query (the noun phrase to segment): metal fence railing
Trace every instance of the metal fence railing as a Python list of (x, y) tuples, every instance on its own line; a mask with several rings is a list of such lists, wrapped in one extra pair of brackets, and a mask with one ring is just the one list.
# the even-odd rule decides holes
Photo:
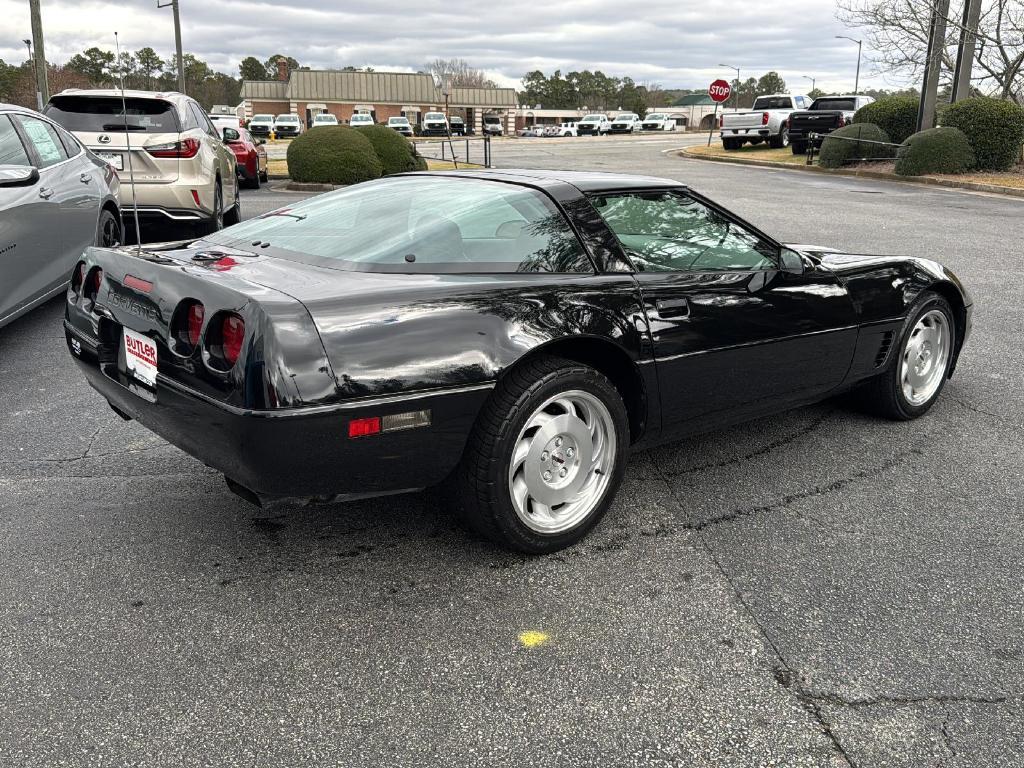
[(417, 137), (412, 140), (416, 152), (426, 159), (452, 163), (457, 169), (460, 164), (492, 168), (491, 135), (479, 136), (426, 138), (427, 137)]
[(825, 134), (819, 134), (811, 132), (808, 137), (806, 165), (812, 165), (816, 155), (820, 155), (821, 148), (826, 140), (853, 142), (859, 145), (884, 146), (893, 148), (891, 154), (876, 157), (866, 156), (855, 156), (842, 159), (844, 164), (856, 162), (877, 162), (893, 160), (896, 156), (897, 151), (901, 145), (894, 143), (860, 138), (860, 134), (856, 137), (838, 136), (833, 133)]

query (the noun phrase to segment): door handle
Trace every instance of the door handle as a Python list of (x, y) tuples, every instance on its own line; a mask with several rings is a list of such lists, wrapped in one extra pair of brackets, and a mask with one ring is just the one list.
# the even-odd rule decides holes
[(39, 197), (44, 199), (48, 199), (54, 195), (54, 189), (44, 187), (39, 189)]
[(92, 179), (91, 174), (87, 173), (82, 173), (79, 178), (81, 182), (86, 184), (91, 183)]
[(690, 309), (687, 298), (678, 298), (676, 299), (658, 299), (655, 304), (658, 315), (663, 318), (676, 317), (689, 317)]

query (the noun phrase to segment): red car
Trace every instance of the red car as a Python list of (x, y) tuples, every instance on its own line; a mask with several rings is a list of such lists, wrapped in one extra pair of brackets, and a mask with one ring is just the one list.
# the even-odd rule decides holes
[(241, 182), (248, 188), (258, 189), (261, 183), (268, 180), (267, 154), (263, 140), (257, 142), (246, 128), (238, 128), (239, 139), (227, 143), (237, 159), (237, 174)]

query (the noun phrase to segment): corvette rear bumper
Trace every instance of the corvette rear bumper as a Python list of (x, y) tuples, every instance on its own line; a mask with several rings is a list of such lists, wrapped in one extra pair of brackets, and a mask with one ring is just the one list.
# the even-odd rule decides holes
[[(347, 497), (371, 496), (429, 487), (440, 483), (458, 464), (475, 417), (493, 386), (489, 384), (347, 401), (336, 405), (270, 410), (254, 410), (228, 406), (159, 373), (153, 390), (138, 384), (111, 362), (99, 362), (96, 345), (86, 336), (65, 323), (67, 346), (90, 384), (122, 418), (133, 419), (182, 450), (224, 474), (233, 490), (251, 501), (265, 505), (287, 501), (338, 500)], [(358, 437), (349, 437), (351, 421), (428, 411), (428, 425)]]

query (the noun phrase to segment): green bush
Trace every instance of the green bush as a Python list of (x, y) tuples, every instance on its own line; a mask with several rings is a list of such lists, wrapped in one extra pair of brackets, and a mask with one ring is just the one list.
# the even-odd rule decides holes
[(974, 152), (977, 168), (984, 170), (1007, 170), (1020, 160), (1024, 138), (1024, 108), (1010, 102), (984, 97), (964, 99), (952, 105), (942, 115), (942, 126), (960, 129), (966, 136)]
[(369, 125), (356, 128), (360, 133), (366, 136), (372, 145), (382, 165), (384, 175), (420, 170), (426, 170), (426, 163), (415, 151), (412, 143), (396, 131), (384, 125)]
[(306, 132), (291, 141), (287, 151), (288, 172), (293, 181), (338, 184), (352, 184), (380, 177), (384, 169), (371, 141), (356, 129), (345, 126), (322, 126)]
[(819, 156), (819, 165), (828, 168), (838, 168), (854, 159), (863, 157), (878, 158), (888, 158), (894, 156), (894, 148), (881, 145), (840, 139), (862, 139), (866, 141), (889, 142), (890, 139), (886, 132), (876, 125), (868, 123), (846, 125), (825, 136)]
[(911, 97), (887, 97), (866, 105), (858, 110), (853, 117), (853, 124), (868, 123), (877, 125), (887, 134), (893, 143), (902, 143), (916, 131), (919, 106), (919, 100)]
[(914, 134), (905, 141), (898, 151), (895, 172), (900, 175), (913, 176), (934, 173), (963, 173), (974, 168), (975, 156), (966, 135), (960, 129), (948, 127), (937, 127)]

